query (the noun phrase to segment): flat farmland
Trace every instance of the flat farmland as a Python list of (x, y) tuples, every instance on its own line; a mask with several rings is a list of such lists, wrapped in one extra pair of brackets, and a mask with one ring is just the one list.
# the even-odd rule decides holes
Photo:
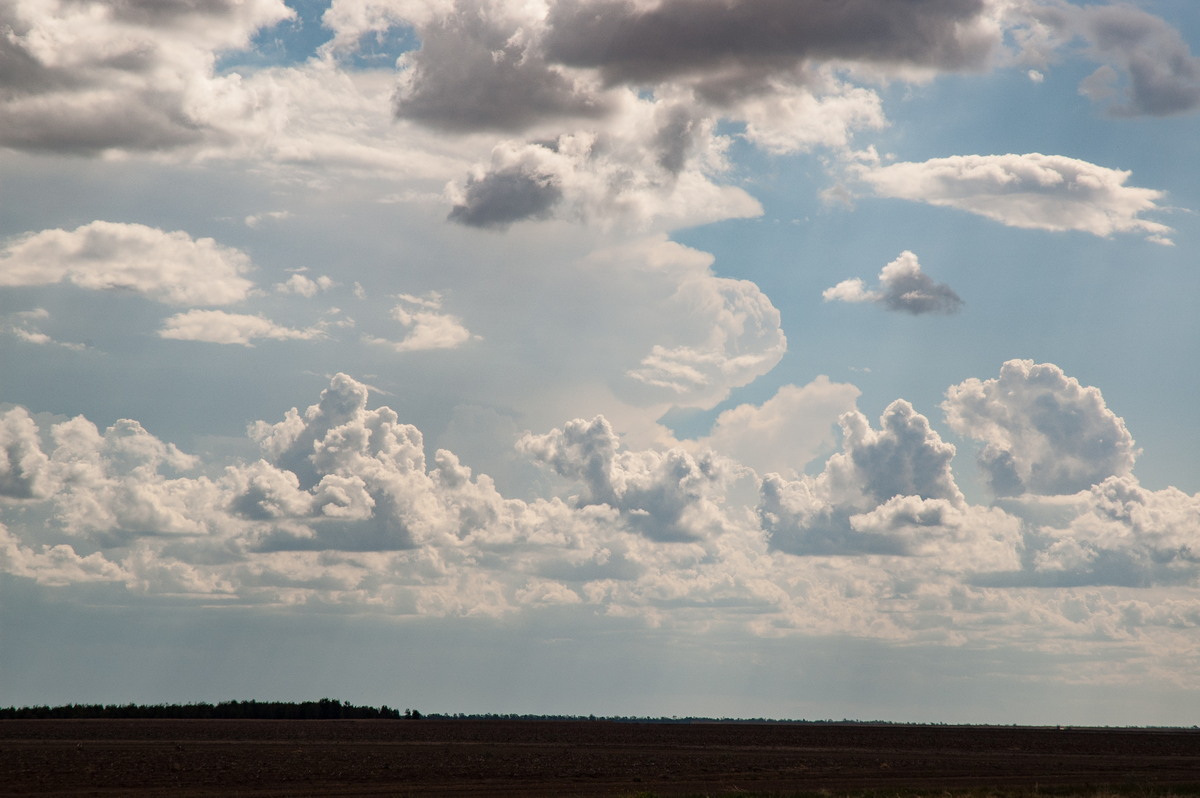
[(81, 796), (468, 796), (577, 796), (787, 794), (824, 791), (917, 790), (939, 795), (988, 787), (1011, 793), (1076, 788), (1088, 795), (1102, 788), (1140, 788), (1200, 795), (1200, 732), (1185, 730), (1123, 730), (986, 727), (720, 723), (671, 724), (594, 721), (423, 720), (400, 721), (72, 720), (0, 720), (0, 795)]

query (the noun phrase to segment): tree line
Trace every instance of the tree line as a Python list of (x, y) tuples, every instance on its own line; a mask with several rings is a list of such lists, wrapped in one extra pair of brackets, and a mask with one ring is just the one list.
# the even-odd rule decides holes
[(59, 706), (0, 707), (0, 720), (11, 719), (226, 719), (249, 720), (287, 720), (398, 719), (421, 719), (422, 713), (408, 708), (402, 712), (384, 705), (378, 707), (358, 706), (335, 699), (323, 698), (317, 701), (292, 702), (242, 701), (227, 701), (214, 704), (206, 703), (140, 705), (136, 704), (71, 704)]

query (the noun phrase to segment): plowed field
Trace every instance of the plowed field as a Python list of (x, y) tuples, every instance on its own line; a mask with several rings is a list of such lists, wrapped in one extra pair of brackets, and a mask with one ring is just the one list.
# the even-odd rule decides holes
[(1200, 731), (1074, 730), (986, 727), (747, 724), (651, 724), (580, 721), (576, 722), (433, 720), (412, 721), (340, 721), (58, 720), (0, 722), (0, 795), (243, 796), (434, 796), (621, 796), (644, 792), (660, 795), (785, 794), (804, 791), (920, 788), (938, 792), (990, 787), (1193, 785), (1200, 783)]

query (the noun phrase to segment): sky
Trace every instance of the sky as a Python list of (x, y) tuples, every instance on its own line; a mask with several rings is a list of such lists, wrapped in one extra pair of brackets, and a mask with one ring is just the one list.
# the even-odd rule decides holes
[(0, 13), (0, 705), (336, 699), (441, 712), (863, 719), (928, 722), (1194, 726), (1200, 716), (1200, 313), (1200, 10), (1192, 0), (481, 0), (2, 0)]

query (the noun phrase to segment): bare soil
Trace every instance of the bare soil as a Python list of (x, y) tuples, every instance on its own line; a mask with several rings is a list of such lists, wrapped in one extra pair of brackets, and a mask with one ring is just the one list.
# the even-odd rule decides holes
[(1200, 732), (1185, 730), (1119, 730), (986, 727), (753, 724), (657, 724), (593, 721), (424, 720), (390, 721), (76, 720), (0, 721), (0, 795), (177, 797), (238, 796), (573, 796), (792, 794), (803, 792), (914, 789), (937, 794), (983, 787), (1003, 789), (1078, 787), (1082, 795), (1103, 788), (1148, 787), (1200, 795)]

